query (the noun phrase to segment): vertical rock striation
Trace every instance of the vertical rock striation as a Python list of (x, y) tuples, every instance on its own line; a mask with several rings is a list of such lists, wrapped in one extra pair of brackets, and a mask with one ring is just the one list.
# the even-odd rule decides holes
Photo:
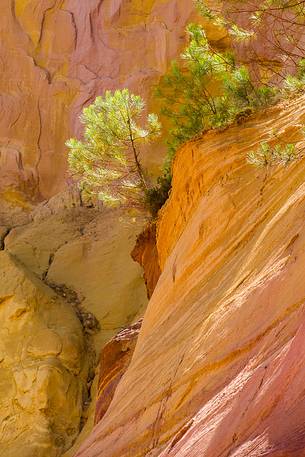
[(78, 117), (83, 107), (106, 89), (112, 89), (126, 86), (148, 98), (152, 85), (165, 71), (170, 60), (176, 56), (184, 40), (183, 29), (193, 10), (192, 2), (173, 0), (118, 1), (106, 0), (91, 0), (84, 2), (53, 0), (3, 0), (1, 8), (2, 17), (0, 27), (1, 78), (0, 83), (0, 104), (3, 115), (0, 120), (0, 167), (1, 188), (14, 187), (22, 190), (33, 200), (48, 198), (63, 188), (65, 179), (66, 159), (65, 140), (72, 135), (80, 133)]
[(142, 322), (142, 318), (139, 321), (120, 332), (105, 345), (101, 353), (99, 364), (100, 369), (99, 373), (98, 390), (96, 408), (95, 423), (98, 423), (103, 417), (105, 415), (114, 395), (116, 389), (122, 377), (126, 371), (129, 365), (135, 348)]
[[(119, 224), (114, 214), (78, 207), (79, 202), (67, 202), (64, 190), (67, 183), (65, 139), (80, 132), (79, 115), (83, 107), (105, 90), (126, 86), (143, 96), (150, 103), (151, 86), (164, 73), (170, 60), (176, 56), (185, 38), (182, 32), (193, 11), (193, 4), (186, 0), (117, 0), (91, 0), (79, 2), (68, 0), (3, 0), (1, 7), (0, 36), (0, 103), (2, 115), (0, 119), (0, 246), (5, 260), (0, 289), (14, 282), (15, 270), (9, 266), (17, 260), (16, 277), (21, 277), (18, 287), (18, 303), (33, 303), (31, 310), (23, 314), (11, 332), (10, 301), (1, 304), (5, 324), (2, 329), (4, 336), (3, 387), (6, 397), (1, 408), (0, 452), (8, 456), (58, 457), (72, 445), (80, 429), (83, 406), (80, 393), (82, 384), (87, 384), (87, 375), (72, 376), (58, 351), (63, 332), (69, 336), (71, 357), (76, 357), (85, 371), (93, 354), (86, 349), (79, 316), (97, 351), (119, 330), (128, 325), (141, 314), (146, 304), (145, 290), (139, 267), (128, 257), (136, 234), (144, 226), (140, 218), (134, 225), (122, 214)], [(32, 278), (39, 291), (41, 286), (47, 297), (40, 301), (23, 283), (23, 274)], [(32, 352), (26, 355), (26, 346), (31, 328), (39, 337)], [(15, 367), (19, 371), (18, 384), (15, 390), (13, 374)], [(94, 316), (98, 319), (102, 331), (96, 333)], [(157, 154), (150, 162), (159, 162), (161, 154)], [(44, 342), (45, 334), (45, 345), (37, 352), (35, 348)], [(49, 344), (56, 346), (49, 354)], [(53, 322), (53, 312), (59, 317)], [(66, 316), (62, 307), (67, 307)]]
[(303, 279), (305, 266), (304, 242), (305, 176), (304, 159), (287, 167), (276, 167), (271, 170), (258, 170), (247, 164), (245, 155), (269, 137), (271, 129), (275, 129), (280, 140), (286, 142), (300, 141), (303, 148), (305, 144), (300, 128), (305, 122), (305, 100), (304, 95), (219, 133), (211, 131), (202, 138), (188, 144), (179, 151), (174, 166), (173, 190), (159, 220), (157, 245), (162, 273), (147, 310), (132, 360), (115, 393), (113, 400), (104, 417), (76, 455), (80, 457), (208, 456), (302, 456), (305, 451), (305, 431), (303, 418), (305, 407), (303, 382), (305, 370), (304, 360), (305, 288)]
[(156, 243), (156, 225), (151, 222), (137, 238), (135, 246), (131, 253), (133, 260), (139, 263), (142, 267), (144, 271), (144, 278), (147, 290), (148, 299), (150, 298), (155, 288), (161, 273), (159, 265), (159, 261), (157, 248)]

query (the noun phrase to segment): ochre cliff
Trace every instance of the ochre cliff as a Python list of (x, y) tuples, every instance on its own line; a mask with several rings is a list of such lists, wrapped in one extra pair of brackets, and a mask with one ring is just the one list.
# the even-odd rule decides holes
[(95, 423), (98, 423), (104, 416), (111, 402), (118, 384), (126, 371), (130, 363), (136, 344), (142, 322), (142, 318), (139, 321), (120, 332), (105, 345), (101, 353), (99, 364), (100, 369), (99, 374), (98, 388), (95, 419)]
[(87, 355), (88, 347), (82, 331), (82, 327), (72, 307), (67, 304), (33, 275), (27, 272), (22, 265), (6, 252), (0, 252), (0, 317), (1, 321), (0, 338), (0, 454), (9, 457), (40, 457), (44, 456), (57, 457), (72, 445), (79, 432), (80, 422), (84, 403), (88, 398), (87, 380), (89, 367)]
[[(303, 223), (304, 191), (303, 163), (265, 173), (247, 166), (244, 155), (274, 130), (285, 141), (294, 141), (303, 118), (305, 102), (303, 97), (221, 133), (212, 132), (182, 148), (176, 159), (172, 194), (158, 221), (157, 246), (154, 231), (145, 231), (132, 254), (144, 267), (149, 296), (153, 294), (137, 344), (139, 325), (128, 327), (143, 315), (147, 302), (141, 269), (129, 256), (146, 218), (132, 213), (107, 211), (101, 207), (84, 206), (67, 173), (65, 139), (81, 133), (78, 117), (82, 108), (105, 90), (126, 87), (144, 96), (150, 110), (157, 108), (151, 96), (153, 86), (183, 46), (185, 24), (195, 15), (192, 0), (2, 0), (0, 34), (1, 71), (0, 90), (0, 307), (2, 325), (0, 331), (0, 456), (13, 457), (105, 456), (109, 457), (180, 456), (258, 455), (291, 456), (302, 455), (304, 430), (302, 419), (304, 408), (302, 389), (304, 351), (302, 338), (304, 283)], [(163, 154), (159, 144), (144, 157), (152, 175)], [(206, 23), (211, 39), (223, 42), (225, 32)], [(96, 392), (99, 390), (96, 429), (77, 454), (79, 447), (94, 425)], [(103, 347), (100, 374), (95, 363)]]
[[(127, 326), (143, 314), (147, 301), (141, 268), (130, 258), (130, 252), (136, 240), (136, 234), (144, 224), (141, 217), (132, 218), (124, 212), (114, 213), (105, 209), (80, 206), (76, 195), (63, 193), (33, 208), (9, 213), (2, 219), (6, 225), (0, 226), (1, 258), (6, 259), (0, 266), (0, 291), (4, 298), (0, 298), (2, 318), (0, 371), (3, 382), (0, 386), (0, 415), (0, 455), (27, 457), (57, 457), (70, 448), (81, 431), (80, 441), (92, 428), (95, 414), (95, 394), (98, 377), (92, 384), (95, 373), (96, 361), (104, 344), (121, 329)], [(67, 364), (78, 363), (84, 371), (70, 374), (65, 365), (67, 358)], [(69, 348), (62, 362), (62, 341), (67, 341)], [(22, 318), (11, 316), (17, 302)], [(28, 287), (25, 277), (32, 278)], [(23, 441), (27, 443), (24, 447), (19, 444)], [(31, 350), (26, 349), (29, 343)]]
[(301, 456), (305, 453), (304, 396), (305, 353), (304, 336), (305, 314), (304, 250), (305, 174), (304, 159), (287, 167), (278, 167), (268, 170), (258, 170), (246, 163), (246, 154), (257, 147), (261, 141), (269, 140), (271, 130), (284, 142), (300, 141), (305, 145), (300, 129), (305, 120), (305, 96), (264, 112), (222, 132), (212, 131), (182, 148), (176, 157), (172, 193), (159, 218), (157, 240), (159, 259), (162, 273), (147, 309), (132, 361), (118, 386), (109, 409), (76, 455), (80, 457), (208, 456)]
[[(76, 319), (76, 323), (58, 312), (58, 320), (51, 329), (63, 339), (74, 333), (79, 339), (74, 341), (79, 361), (86, 369), (68, 393), (66, 406), (62, 407), (63, 383), (68, 387), (71, 383), (65, 365), (58, 367), (58, 383), (53, 380), (53, 364), (59, 365), (58, 354), (49, 356), (48, 339), (35, 360), (35, 368), (22, 365), (27, 341), (19, 322), (8, 320), (12, 328), (6, 336), (6, 347), (13, 346), (17, 360), (5, 359), (0, 361), (4, 382), (0, 395), (6, 400), (0, 430), (0, 454), (20, 456), (58, 457), (72, 445), (81, 430), (81, 434), (67, 456), (73, 455), (83, 437), (92, 429), (95, 411), (95, 396), (98, 378), (95, 374), (95, 353), (97, 361), (103, 345), (117, 333), (143, 315), (147, 301), (141, 268), (129, 257), (137, 235), (143, 229), (144, 217), (83, 206), (67, 173), (66, 139), (81, 132), (79, 118), (82, 108), (107, 89), (127, 87), (144, 97), (150, 108), (154, 108), (151, 98), (152, 86), (165, 71), (171, 59), (176, 57), (185, 40), (184, 29), (194, 10), (192, 2), (173, 0), (92, 0), (77, 2), (73, 0), (3, 0), (1, 7), (0, 34), (1, 71), (0, 86), (1, 115), (0, 124), (0, 250), (26, 274), (34, 278), (47, 294), (55, 295)], [(50, 363), (52, 374), (39, 384), (32, 372), (41, 368)], [(14, 270), (4, 267), (6, 287), (14, 288)], [(163, 155), (159, 153), (147, 155), (147, 162), (153, 174), (153, 164), (159, 164)], [(41, 310), (26, 314), (27, 325), (35, 328)], [(13, 388), (15, 367), (23, 374), (18, 377), (18, 401), (24, 410), (15, 405), (17, 395)], [(32, 300), (26, 287), (18, 289), (18, 300), (27, 302)], [(86, 387), (86, 396), (79, 403), (79, 393), (83, 382)], [(50, 406), (40, 408), (40, 397)], [(43, 326), (49, 326), (47, 310)], [(2, 308), (7, 312), (8, 301)]]
[[(128, 87), (148, 99), (151, 92), (151, 86), (165, 71), (170, 60), (176, 57), (185, 39), (183, 31), (193, 9), (192, 1), (185, 0), (115, 0), (91, 0), (78, 2), (74, 0), (3, 0), (1, 6), (0, 46), (1, 64), (0, 98), (2, 115), (0, 121), (0, 167), (1, 189), (9, 186), (23, 190), (31, 200), (48, 198), (63, 188), (67, 164), (65, 142), (70, 136), (80, 133), (78, 118), (82, 108), (105, 90)], [(160, 161), (160, 154), (150, 160), (155, 163)]]
[(160, 276), (161, 272), (159, 264), (159, 258), (156, 243), (156, 225), (157, 224), (153, 223), (148, 224), (140, 235), (138, 235), (136, 243), (131, 253), (131, 257), (143, 267), (144, 273), (143, 274), (147, 290), (148, 298), (150, 298), (154, 290)]

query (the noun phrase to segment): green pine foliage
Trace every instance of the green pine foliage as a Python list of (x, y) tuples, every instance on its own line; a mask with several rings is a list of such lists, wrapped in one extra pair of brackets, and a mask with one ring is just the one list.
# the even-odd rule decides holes
[[(202, 16), (212, 21), (215, 25), (219, 25), (224, 27), (228, 30), (229, 34), (238, 40), (242, 40), (254, 37), (256, 32), (256, 28), (260, 25), (266, 17), (273, 18), (279, 18), (281, 13), (286, 13), (288, 20), (284, 23), (289, 25), (300, 26), (304, 24), (305, 10), (305, 2), (292, 0), (266, 0), (251, 4), (246, 1), (240, 1), (237, 5), (232, 1), (227, 3), (227, 12), (230, 16), (241, 13), (243, 15), (248, 14), (249, 29), (246, 30), (240, 27), (222, 14), (222, 6), (218, 10), (209, 6), (206, 0), (194, 0), (195, 5)], [(290, 27), (286, 36), (289, 38), (289, 33), (291, 29)], [(277, 38), (279, 37), (279, 33), (277, 33)]]
[(283, 92), (287, 94), (288, 93), (289, 94), (304, 91), (305, 85), (305, 59), (300, 59), (298, 63), (297, 72), (295, 75), (288, 75), (285, 79), (283, 85)]
[[(159, 184), (154, 190), (162, 195), (168, 191), (171, 175), (171, 164), (176, 152), (180, 145), (211, 128), (225, 127), (235, 121), (239, 122), (254, 111), (268, 106), (288, 95), (304, 90), (305, 84), (305, 58), (299, 61), (297, 74), (288, 76), (279, 83), (273, 84), (269, 80), (262, 83), (252, 81), (248, 67), (237, 62), (231, 52), (223, 52), (213, 47), (208, 41), (203, 27), (198, 24), (190, 24), (186, 30), (189, 37), (189, 44), (181, 55), (179, 60), (173, 62), (168, 73), (161, 81), (155, 94), (161, 99), (161, 112), (166, 119), (169, 126), (169, 133), (167, 141), (168, 151), (164, 166), (164, 173)], [(205, 0), (194, 0), (200, 14), (215, 25), (225, 28), (234, 42), (244, 41), (246, 46), (256, 37), (256, 33), (264, 17), (284, 10), (293, 15), (304, 17), (305, 10), (303, 5), (283, 0), (267, 0), (259, 4), (256, 10), (249, 14), (249, 30), (244, 29), (225, 17), (218, 11), (211, 9)], [(264, 166), (279, 163), (287, 165), (300, 156), (294, 145), (280, 145), (272, 148), (263, 142), (258, 151), (252, 152), (248, 155), (248, 161), (257, 166)], [(243, 7), (234, 6), (236, 10)]]
[(147, 189), (146, 196), (145, 200), (146, 206), (150, 212), (153, 217), (156, 217), (160, 209), (165, 203), (168, 198), (171, 187), (171, 181), (172, 177), (170, 171), (166, 171), (158, 178), (157, 183), (154, 187)]
[(247, 162), (252, 165), (258, 168), (268, 168), (275, 165), (280, 165), (287, 166), (293, 162), (302, 158), (303, 156), (303, 152), (297, 148), (296, 144), (292, 143), (282, 144), (278, 143), (272, 146), (266, 142), (261, 142), (257, 150), (250, 152), (247, 156)]
[(197, 9), (201, 16), (207, 19), (217, 26), (227, 29), (228, 33), (234, 40), (239, 41), (244, 41), (253, 38), (255, 34), (253, 30), (246, 30), (239, 26), (235, 23), (225, 18), (220, 12), (216, 12), (207, 5), (205, 0), (194, 0), (194, 3)]
[[(274, 103), (281, 97), (303, 91), (305, 86), (305, 59), (301, 58), (296, 74), (287, 76), (279, 83), (273, 84), (270, 80), (262, 84), (252, 81), (248, 67), (237, 62), (230, 51), (225, 52), (213, 47), (208, 41), (203, 27), (198, 24), (189, 24), (186, 31), (189, 38), (188, 44), (178, 60), (173, 62), (168, 73), (162, 78), (156, 92), (161, 104), (161, 112), (167, 123), (168, 139), (167, 137), (168, 152), (162, 174), (154, 188), (149, 186), (140, 160), (141, 146), (155, 140), (160, 134), (161, 126), (157, 116), (153, 114), (148, 115), (144, 124), (144, 103), (141, 97), (129, 93), (127, 89), (112, 92), (107, 91), (103, 97), (98, 97), (93, 104), (84, 109), (81, 120), (84, 125), (83, 140), (73, 139), (68, 140), (70, 170), (78, 178), (81, 191), (89, 196), (100, 199), (107, 205), (130, 204), (135, 205), (144, 203), (155, 216), (168, 197), (171, 185), (171, 166), (174, 155), (181, 144), (212, 128), (221, 128), (241, 119), (258, 109)], [(249, 15), (249, 30), (244, 29), (225, 17), (219, 12), (208, 7), (205, 0), (194, 0), (201, 15), (218, 26), (226, 28), (233, 41), (251, 43), (263, 21), (264, 16), (284, 10), (298, 18), (303, 18), (305, 12), (303, 2), (287, 2), (287, 0), (264, 0)], [(256, 151), (251, 151), (247, 157), (248, 162), (257, 167), (267, 167), (277, 164), (287, 165), (302, 155), (294, 144), (280, 144), (273, 146), (264, 141)]]
[(235, 120), (241, 112), (248, 112), (268, 104), (275, 98), (276, 90), (266, 87), (255, 87), (252, 82), (247, 68), (236, 63), (232, 53), (218, 51), (212, 48), (208, 41), (202, 25), (191, 24), (186, 28), (189, 36), (189, 44), (182, 54), (179, 62), (173, 62), (170, 71), (161, 81), (157, 90), (157, 96), (161, 99), (163, 116), (168, 118), (170, 125), (168, 142), (169, 152), (166, 166), (168, 166), (177, 149), (182, 143), (211, 128), (226, 126)]
[(69, 149), (68, 161), (71, 172), (78, 178), (80, 189), (87, 195), (102, 200), (105, 205), (115, 206), (121, 204), (136, 204), (141, 202), (148, 187), (144, 171), (141, 164), (140, 155), (141, 145), (154, 141), (160, 134), (161, 126), (155, 114), (148, 114), (146, 121), (146, 125), (142, 126), (142, 119), (145, 106), (141, 96), (130, 94), (127, 88), (113, 92), (106, 91), (104, 96), (97, 97), (94, 103), (84, 109), (80, 120), (84, 125), (83, 141), (73, 138), (66, 142)]

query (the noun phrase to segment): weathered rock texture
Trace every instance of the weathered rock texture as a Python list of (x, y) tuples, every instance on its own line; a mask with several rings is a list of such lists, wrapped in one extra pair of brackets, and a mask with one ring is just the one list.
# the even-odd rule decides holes
[(0, 252), (0, 383), (0, 454), (9, 457), (58, 457), (71, 446), (79, 432), (83, 403), (88, 395), (87, 389), (88, 365), (86, 354), (86, 344), (81, 325), (73, 309), (40, 281), (28, 272), (6, 252)]
[[(148, 98), (152, 83), (164, 73), (170, 60), (176, 56), (185, 38), (182, 32), (193, 10), (192, 2), (188, 0), (117, 0), (91, 0), (79, 2), (72, 0), (3, 0), (1, 6), (0, 43), (1, 62), (0, 99), (2, 116), (0, 120), (0, 188), (16, 187), (24, 191), (32, 199), (48, 198), (63, 188), (66, 165), (66, 155), (65, 140), (79, 131), (78, 117), (82, 108), (106, 89), (112, 89), (126, 86)], [(160, 161), (160, 154), (153, 161)]]
[[(28, 456), (50, 457), (60, 455), (71, 446), (86, 420), (80, 439), (92, 430), (95, 412), (95, 399), (97, 378), (88, 394), (94, 374), (95, 364), (95, 353), (99, 355), (103, 345), (121, 329), (126, 327), (143, 314), (147, 301), (145, 285), (143, 281), (141, 268), (130, 257), (130, 252), (135, 243), (136, 233), (143, 228), (143, 217), (135, 215), (131, 216), (125, 212), (115, 212), (97, 208), (81, 207), (76, 195), (63, 193), (38, 206), (30, 212), (26, 209), (19, 213), (9, 212), (9, 217), (3, 219), (7, 225), (0, 225), (1, 254), (17, 259), (23, 266), (24, 272), (36, 278), (37, 283), (46, 285), (45, 289), (62, 300), (67, 308), (68, 318), (54, 307), (58, 317), (51, 330), (69, 338), (70, 333), (74, 335), (75, 343), (79, 345), (79, 352), (74, 354), (75, 350), (71, 347), (71, 355), (87, 366), (87, 374), (84, 382), (87, 394), (83, 396), (83, 402), (79, 406), (78, 391), (71, 389), (61, 417), (61, 395), (55, 381), (46, 382), (39, 386), (39, 395), (36, 391), (35, 378), (31, 381), (25, 376), (19, 378), (19, 390), (20, 402), (26, 402), (31, 413), (20, 416), (24, 429), (29, 431), (35, 422), (39, 427), (40, 419), (40, 396), (52, 406), (44, 408), (45, 423), (55, 430), (65, 428), (65, 433), (70, 429), (68, 440), (64, 437), (61, 444), (57, 446), (52, 437), (52, 432), (48, 442), (33, 434), (29, 437), (32, 441)], [(27, 336), (26, 329), (19, 325), (6, 335), (7, 325), (0, 326), (7, 337), (4, 353), (7, 347), (19, 358), (18, 351), (24, 343)], [(21, 429), (14, 422), (9, 432), (10, 454), (18, 456), (19, 449), (14, 451), (14, 446), (20, 447), (19, 435)], [(15, 283), (15, 270), (3, 265), (3, 275), (0, 279), (0, 289)], [(8, 402), (0, 422), (5, 427), (5, 418), (15, 414), (13, 400)], [(27, 324), (35, 334), (38, 316), (34, 313), (27, 313)], [(22, 302), (33, 301), (27, 287), (20, 287), (19, 295)], [(39, 340), (48, 342), (48, 322), (39, 332)], [(48, 346), (41, 346), (39, 360), (49, 359)], [(70, 407), (73, 427), (62, 425)], [(6, 447), (8, 442), (3, 431), (0, 435), (0, 451)], [(40, 312), (47, 315), (49, 304), (44, 301), (39, 304)], [(71, 313), (82, 331), (77, 333), (71, 323)], [(92, 404), (88, 409), (91, 394)], [(50, 383), (54, 383), (54, 390), (50, 387)], [(77, 408), (78, 418), (73, 410)], [(85, 338), (86, 346), (81, 342)], [(76, 442), (75, 449), (79, 448)]]
[[(150, 98), (152, 84), (164, 73), (170, 60), (176, 57), (185, 40), (184, 27), (193, 14), (193, 3), (188, 0), (3, 0), (1, 6), (0, 36), (1, 68), (0, 89), (1, 115), (0, 124), (0, 249), (6, 251), (0, 255), (2, 303), (1, 351), (0, 402), (0, 453), (7, 456), (56, 457), (71, 446), (85, 418), (90, 417), (79, 439), (83, 439), (93, 423), (95, 405), (86, 411), (88, 400), (81, 400), (80, 391), (89, 389), (93, 376), (92, 361), (94, 348), (98, 353), (106, 341), (141, 315), (146, 303), (145, 291), (139, 267), (128, 258), (142, 222), (122, 213), (118, 224), (116, 214), (80, 207), (76, 195), (71, 199), (64, 193), (35, 207), (40, 200), (49, 199), (65, 187), (66, 160), (65, 139), (80, 132), (78, 117), (82, 108), (105, 90), (126, 86), (145, 97), (151, 110), (156, 107)], [(287, 180), (283, 171), (264, 179), (245, 166), (242, 148), (253, 147), (271, 126), (263, 121), (258, 131), (233, 130), (220, 136), (207, 136), (207, 147), (196, 143), (181, 155), (186, 175), (175, 177), (174, 194), (160, 222), (157, 253), (151, 233), (147, 235), (143, 249), (140, 244), (135, 255), (145, 268), (148, 288), (151, 295), (159, 276), (159, 264), (164, 271), (149, 311), (135, 357), (100, 425), (104, 455), (141, 455), (167, 444), (179, 429), (175, 442), (185, 432), (191, 418), (226, 386), (233, 382), (240, 366), (249, 367), (249, 351), (241, 351), (231, 332), (234, 325), (242, 340), (256, 337), (262, 322), (245, 325), (248, 315), (236, 320), (233, 314), (222, 312), (226, 302), (241, 290), (240, 301), (254, 316), (245, 296), (260, 277), (255, 271), (276, 271), (277, 260), (267, 265), (268, 245), (253, 249), (259, 258), (252, 260), (250, 249), (277, 211), (293, 194), (302, 171), (299, 165), (289, 170)], [(287, 110), (280, 121), (275, 111), (269, 122), (280, 129), (286, 121), (288, 139), (297, 120)], [(284, 343), (292, 340), (297, 324), (289, 321), (286, 326), (271, 355), (284, 348)], [(244, 277), (237, 269), (244, 257), (248, 258), (250, 272), (238, 290), (234, 278)], [(213, 28), (207, 32), (213, 40), (222, 42), (226, 37), (225, 31)], [(254, 219), (262, 214), (266, 220), (247, 226), (235, 221), (250, 216)], [(158, 149), (146, 159), (151, 171), (161, 155)], [(226, 262), (222, 239), (234, 253)], [(119, 440), (113, 431), (120, 423), (126, 428)], [(283, 231), (276, 253), (291, 234)], [(295, 299), (297, 291), (289, 286), (287, 301)], [(255, 363), (259, 364), (258, 345), (253, 343)], [(273, 314), (268, 309), (263, 315), (267, 325)], [(213, 306), (220, 322), (218, 327), (213, 324)], [(240, 135), (241, 147), (232, 147), (236, 135)], [(78, 441), (65, 456), (70, 457), (80, 445)], [(268, 287), (271, 308), (276, 293)], [(235, 353), (231, 364), (220, 362)], [(231, 153), (223, 158), (222, 150), (232, 148)], [(295, 279), (294, 270), (281, 269)], [(65, 355), (65, 341), (69, 341), (69, 355)], [(300, 237), (288, 249), (297, 249)], [(98, 378), (90, 391), (93, 398)], [(235, 240), (242, 239), (234, 251)], [(228, 410), (233, 411), (229, 395)], [(268, 358), (262, 348), (262, 360)], [(194, 223), (189, 225), (189, 217), (194, 217)]]
[[(78, 117), (83, 107), (105, 90), (125, 86), (149, 99), (152, 83), (164, 73), (170, 60), (175, 57), (182, 46), (185, 38), (183, 30), (193, 10), (192, 2), (169, 0), (128, 1), (92, 0), (83, 2), (51, 0), (5, 0), (1, 6), (0, 37), (1, 66), (0, 93), (2, 115), (0, 122), (0, 249), (4, 248), (24, 265), (26, 271), (33, 273), (63, 297), (81, 319), (97, 353), (106, 341), (141, 315), (146, 304), (146, 295), (140, 268), (129, 257), (137, 233), (142, 229), (142, 220), (132, 223), (130, 215), (116, 215), (78, 207), (78, 201), (67, 202), (65, 193), (35, 209), (36, 202), (51, 197), (64, 188), (66, 165), (65, 139), (80, 132)], [(37, 443), (37, 454), (50, 456), (53, 450), (43, 443), (40, 449)], [(92, 406), (87, 425), (89, 431), (95, 414)], [(25, 427), (31, 427), (32, 419), (23, 417)], [(21, 331), (15, 338), (20, 345), (24, 337)], [(151, 161), (160, 162), (159, 153)], [(97, 333), (95, 317), (101, 330)], [(72, 433), (70, 445), (75, 437)]]
[(300, 128), (305, 122), (305, 97), (301, 97), (220, 133), (211, 132), (181, 149), (175, 161), (172, 194), (161, 215), (158, 228), (158, 251), (162, 273), (145, 315), (138, 341), (130, 366), (119, 384), (109, 409), (90, 437), (76, 455), (80, 457), (205, 456), (301, 456), (305, 453), (304, 396), (305, 355), (304, 335), (305, 315), (305, 283), (303, 279), (305, 267), (305, 184), (305, 159), (287, 167), (279, 167), (272, 170), (257, 170), (245, 162), (246, 154), (268, 138), (273, 128), (281, 141), (290, 142), (300, 140), (305, 144)]
[(156, 226), (154, 223), (148, 225), (145, 229), (138, 237), (134, 248), (131, 253), (132, 258), (141, 265), (144, 271), (144, 278), (147, 290), (148, 298), (150, 298), (154, 290), (160, 276), (161, 272), (159, 264), (158, 253), (156, 243)]
[[(76, 197), (71, 200), (65, 193), (57, 194), (65, 188), (67, 166), (65, 141), (68, 137), (81, 133), (78, 118), (82, 108), (105, 90), (126, 86), (144, 96), (151, 109), (151, 86), (165, 71), (170, 60), (176, 56), (184, 41), (183, 29), (193, 11), (193, 3), (186, 0), (117, 0), (91, 0), (79, 2), (72, 0), (3, 0), (1, 5), (0, 38), (1, 67), (0, 90), (1, 115), (0, 124), (0, 248), (23, 265), (25, 274), (35, 275), (39, 285), (43, 282), (61, 298), (83, 327), (78, 344), (85, 338), (90, 338), (92, 349), (81, 350), (77, 358), (85, 357), (87, 365), (91, 364), (93, 348), (98, 352), (106, 341), (141, 315), (146, 304), (146, 294), (139, 267), (129, 257), (137, 233), (142, 229), (143, 221), (125, 214), (102, 213), (91, 208), (80, 208)], [(68, 448), (75, 438), (79, 423), (89, 416), (80, 440), (90, 429), (94, 416), (94, 405), (85, 413), (81, 406), (75, 418), (72, 403), (73, 391), (65, 407), (71, 408), (71, 427), (64, 425), (66, 410), (60, 418), (61, 392), (53, 392), (48, 381), (42, 385), (40, 395), (52, 406), (43, 413), (46, 418), (41, 422), (35, 383), (23, 376), (19, 381), (20, 402), (26, 401), (32, 415), (25, 412), (11, 428), (0, 436), (0, 445), (13, 455), (51, 456)], [(11, 343), (19, 358), (18, 351), (26, 340), (20, 327)], [(1, 424), (6, 427), (10, 417), (16, 417), (10, 395)], [(63, 317), (64, 324), (58, 320), (56, 332), (73, 333), (73, 325)], [(26, 431), (41, 425), (41, 437), (36, 432), (32, 434), (32, 443), (27, 442)], [(57, 428), (66, 430), (61, 443), (57, 439)], [(40, 360), (48, 359), (48, 349), (41, 349)], [(27, 301), (27, 288), (20, 291), (20, 300)], [(151, 162), (159, 162), (161, 154), (150, 154)], [(89, 386), (93, 375), (91, 366), (88, 380)], [(93, 398), (97, 383), (96, 379), (91, 392)], [(7, 285), (15, 279), (6, 275)], [(51, 430), (47, 439), (44, 434), (47, 427)], [(78, 390), (73, 401), (78, 406)], [(25, 431), (20, 435), (21, 422)], [(7, 335), (7, 347), (11, 341)]]
[(136, 323), (118, 333), (117, 335), (106, 344), (101, 353), (99, 364), (100, 367), (96, 408), (95, 423), (98, 423), (104, 416), (110, 404), (116, 389), (122, 377), (126, 371), (130, 363), (136, 344), (142, 323), (142, 319)]
[(67, 294), (66, 288), (74, 292), (83, 309), (96, 316), (102, 330), (95, 333), (94, 338), (97, 351), (121, 329), (129, 325), (144, 308), (147, 302), (141, 269), (129, 256), (130, 251), (135, 242), (136, 234), (143, 226), (142, 216), (132, 218), (127, 212), (115, 212), (102, 209), (74, 206), (70, 196), (66, 194), (55, 197), (48, 202), (37, 207), (31, 214), (31, 220), (26, 224), (11, 229), (5, 239), (5, 249), (19, 260), (32, 272), (51, 286), (62, 286), (62, 292)]

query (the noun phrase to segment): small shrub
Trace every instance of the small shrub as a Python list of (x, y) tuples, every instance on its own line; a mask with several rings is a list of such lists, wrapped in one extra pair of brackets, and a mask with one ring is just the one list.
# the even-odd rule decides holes
[(165, 173), (158, 178), (156, 186), (147, 190), (145, 196), (145, 201), (147, 209), (149, 210), (153, 217), (157, 216), (158, 212), (165, 203), (168, 198), (171, 187), (171, 180), (172, 178), (170, 173)]
[[(239, 122), (256, 109), (266, 106), (274, 101), (277, 93), (275, 89), (265, 86), (257, 87), (253, 84), (248, 70), (245, 66), (237, 64), (232, 53), (215, 50), (209, 43), (202, 26), (197, 24), (191, 24), (186, 28), (189, 36), (189, 44), (181, 55), (180, 62), (173, 61), (169, 72), (161, 81), (157, 89), (156, 94), (161, 101), (161, 114), (168, 119), (169, 127), (169, 134), (167, 139), (168, 151), (165, 163), (165, 169), (170, 169), (172, 161), (179, 146), (189, 140), (211, 128), (220, 128), (228, 125), (236, 120)], [(247, 33), (233, 28), (239, 36)], [(155, 188), (151, 195), (155, 195)]]
[[(304, 44), (299, 37), (303, 35), (305, 11), (305, 1), (269, 0), (264, 0), (257, 2), (240, 2), (228, 1), (223, 9), (223, 2), (211, 2), (207, 0), (194, 0), (201, 15), (217, 26), (222, 26), (235, 41), (243, 41), (245, 52), (252, 68), (256, 67), (256, 78), (266, 82), (266, 69), (268, 75), (269, 83), (282, 86), (283, 81), (287, 75), (287, 69), (295, 67), (297, 61), (304, 58), (305, 50)], [(278, 65), (273, 65), (258, 56), (255, 41), (259, 37), (263, 37), (268, 44), (269, 54), (277, 57)], [(242, 29), (235, 21), (247, 23), (247, 30)]]
[(283, 85), (283, 92), (286, 93), (294, 93), (303, 91), (305, 87), (305, 59), (301, 59), (298, 63), (297, 72), (295, 75), (288, 75), (285, 79)]
[(287, 166), (291, 163), (302, 158), (302, 152), (295, 146), (297, 145), (292, 143), (284, 144), (277, 144), (274, 146), (269, 145), (267, 142), (262, 142), (259, 147), (256, 151), (251, 151), (247, 156), (247, 162), (252, 165), (259, 168), (265, 168), (276, 165), (282, 165)]
[[(161, 113), (167, 118), (170, 127), (167, 141), (168, 151), (165, 163), (165, 169), (170, 169), (172, 161), (179, 146), (183, 143), (212, 128), (225, 127), (235, 121), (239, 123), (258, 109), (266, 107), (278, 101), (282, 97), (303, 90), (305, 86), (305, 58), (300, 58), (296, 75), (284, 76), (274, 70), (270, 77), (265, 75), (262, 83), (259, 78), (260, 72), (264, 67), (255, 54), (253, 63), (248, 66), (237, 63), (231, 51), (224, 52), (212, 46), (208, 41), (203, 27), (198, 24), (189, 24), (186, 31), (189, 36), (189, 43), (180, 57), (179, 61), (174, 61), (168, 73), (161, 81), (157, 89), (157, 95), (161, 100), (162, 106)], [(220, 10), (210, 8), (205, 0), (193, 0), (200, 14), (217, 26), (224, 27), (234, 42), (245, 41), (245, 47), (250, 53), (252, 39), (258, 36), (260, 28), (271, 14), (288, 12), (295, 22), (299, 16), (303, 17), (304, 5), (295, 4), (289, 5), (283, 0), (267, 0), (248, 11), (248, 31), (242, 28), (232, 21), (233, 14), (225, 17)], [(258, 149), (249, 153), (247, 159), (249, 163), (261, 167), (279, 164), (287, 165), (300, 157), (300, 153), (294, 144), (276, 145), (272, 147), (267, 143), (262, 143)], [(256, 65), (259, 69), (255, 82), (251, 79), (249, 67), (254, 69)], [(288, 57), (288, 46), (278, 49), (284, 57)], [(151, 194), (157, 201), (158, 187)], [(240, 7), (232, 7), (232, 13), (238, 12)], [(294, 38), (289, 35), (283, 35), (288, 41)], [(302, 25), (296, 22), (297, 27)]]

